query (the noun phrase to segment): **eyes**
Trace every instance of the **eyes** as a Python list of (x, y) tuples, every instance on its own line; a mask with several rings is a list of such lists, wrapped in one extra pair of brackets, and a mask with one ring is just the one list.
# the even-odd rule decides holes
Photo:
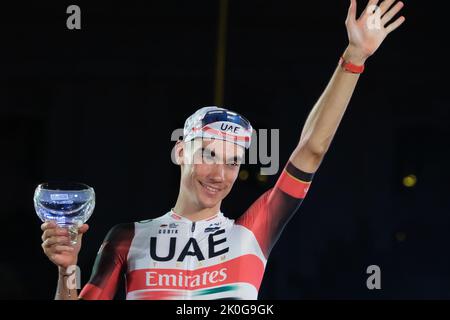
[(204, 148), (202, 148), (201, 155), (202, 153), (202, 158), (208, 160), (214, 160), (215, 158), (215, 152)]
[[(216, 163), (217, 161), (216, 155), (215, 151), (204, 148), (202, 148), (201, 152), (202, 160), (203, 160), (207, 163), (211, 164), (212, 163)], [(241, 164), (240, 163), (236, 157), (233, 158), (226, 162), (226, 165), (232, 167), (237, 167)]]
[(240, 164), (236, 161), (232, 161), (231, 163), (227, 163), (227, 165), (234, 167), (238, 167), (239, 165)]

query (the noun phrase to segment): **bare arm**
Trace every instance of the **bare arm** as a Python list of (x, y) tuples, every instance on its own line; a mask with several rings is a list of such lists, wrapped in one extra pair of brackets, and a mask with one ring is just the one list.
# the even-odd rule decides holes
[(73, 287), (73, 279), (77, 279), (76, 268), (70, 271), (64, 268), (59, 268), (59, 275), (57, 285), (57, 290), (55, 296), (55, 300), (78, 300), (78, 290)]
[[(325, 90), (311, 111), (304, 125), (298, 145), (290, 157), (290, 161), (298, 168), (306, 172), (316, 172), (320, 165), (331, 143), (352, 96), (360, 75), (351, 73), (338, 66)], [(381, 3), (378, 10), (373, 11), (379, 0), (370, 0), (366, 8), (359, 19), (356, 19), (356, 0), (351, 0), (346, 22), (346, 26), (349, 39), (349, 44), (343, 55), (343, 59), (356, 65), (363, 65), (368, 58), (377, 50), (388, 34), (396, 29), (405, 21), (405, 17), (400, 17), (388, 25), (391, 20), (403, 8), (403, 2), (398, 2), (392, 6), (396, 0), (386, 0)], [(377, 26), (377, 16), (379, 22)]]
[(67, 229), (58, 227), (55, 222), (46, 222), (41, 225), (42, 233), (42, 249), (52, 263), (53, 262), (58, 268), (58, 277), (57, 288), (55, 296), (55, 300), (74, 300), (78, 299), (78, 296), (75, 279), (77, 278), (76, 267), (79, 253), (81, 248), (82, 236), (90, 228), (86, 223), (79, 228), (78, 240), (76, 245), (71, 245), (68, 231)]

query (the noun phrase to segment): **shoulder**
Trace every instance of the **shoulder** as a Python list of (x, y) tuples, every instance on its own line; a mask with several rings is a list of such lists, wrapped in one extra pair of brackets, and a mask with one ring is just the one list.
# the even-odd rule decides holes
[(124, 223), (118, 224), (112, 227), (109, 231), (107, 235), (105, 240), (109, 242), (126, 241), (127, 239), (131, 239), (134, 235), (135, 227), (135, 223), (131, 222), (132, 223)]
[(137, 231), (141, 230), (145, 230), (159, 224), (163, 221), (167, 220), (166, 214), (158, 217), (150, 219), (142, 220), (134, 222), (124, 223), (118, 224), (112, 227), (109, 231), (107, 237), (110, 240), (122, 240), (132, 238)]

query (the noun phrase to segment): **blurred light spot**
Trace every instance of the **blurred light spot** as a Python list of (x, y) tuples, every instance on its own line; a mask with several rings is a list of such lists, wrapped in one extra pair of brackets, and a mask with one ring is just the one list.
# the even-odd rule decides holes
[(257, 180), (262, 183), (266, 183), (268, 180), (268, 176), (266, 175), (262, 175), (258, 173), (256, 177)]
[(417, 183), (417, 177), (415, 175), (411, 174), (403, 178), (403, 184), (404, 186), (409, 188), (414, 187)]
[(404, 232), (397, 232), (395, 235), (397, 241), (400, 242), (404, 242), (406, 239), (406, 233)]
[(249, 176), (249, 172), (246, 170), (241, 170), (239, 174), (239, 179), (243, 181), (246, 181), (247, 180)]

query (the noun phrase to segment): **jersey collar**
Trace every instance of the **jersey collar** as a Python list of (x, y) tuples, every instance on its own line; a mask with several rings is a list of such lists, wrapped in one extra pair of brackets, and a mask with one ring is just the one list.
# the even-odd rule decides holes
[[(223, 214), (220, 210), (218, 213), (208, 218), (202, 220), (194, 221), (197, 223), (210, 223), (215, 221), (220, 220), (224, 218)], [(179, 215), (172, 210), (174, 209), (171, 209), (168, 213), (167, 215), (173, 220), (181, 222), (187, 222), (191, 223), (194, 222), (184, 217)]]

